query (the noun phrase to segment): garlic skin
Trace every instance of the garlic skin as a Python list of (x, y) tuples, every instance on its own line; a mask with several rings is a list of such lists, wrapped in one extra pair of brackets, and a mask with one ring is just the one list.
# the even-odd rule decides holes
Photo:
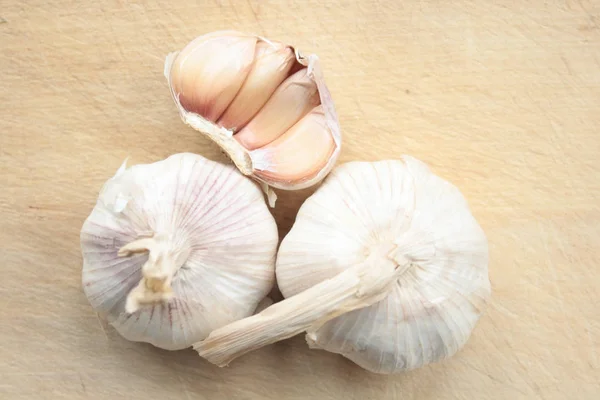
[[(219, 145), (242, 173), (261, 183), (271, 200), (272, 189), (293, 190), (303, 189), (317, 184), (322, 181), (335, 165), (341, 150), (341, 134), (338, 120), (330, 93), (326, 86), (317, 55), (313, 54), (306, 56), (293, 47), (258, 36), (234, 31), (216, 31), (196, 38), (180, 51), (169, 54), (165, 62), (164, 74), (168, 82), (173, 99), (184, 123), (204, 134)], [(278, 171), (278, 164), (270, 161), (286, 157), (276, 152), (281, 148), (289, 149), (293, 145), (269, 147), (270, 143), (282, 139), (287, 131), (318, 106), (322, 107), (324, 122), (316, 127), (322, 131), (317, 136), (328, 136), (327, 140), (312, 142), (309, 134), (305, 140), (295, 140), (295, 146), (309, 146), (298, 149), (298, 153), (305, 154), (315, 149), (320, 154), (329, 155), (325, 162), (294, 169), (297, 174), (291, 175), (285, 171)], [(305, 164), (314, 162), (306, 159)], [(255, 52), (250, 57), (250, 49)]]
[(276, 265), (277, 283), (285, 299), (257, 314), (215, 330), (204, 340), (193, 345), (200, 355), (216, 365), (223, 366), (245, 353), (305, 331), (309, 347), (341, 354), (368, 371), (389, 374), (413, 369), (450, 357), (463, 347), (486, 307), (491, 291), (488, 273), (488, 244), (484, 233), (471, 213), (465, 199), (456, 187), (432, 173), (425, 164), (406, 155), (400, 160), (372, 162), (351, 162), (337, 167), (310, 198), (301, 206), (294, 225), (279, 247)]
[(84, 291), (91, 305), (97, 312), (106, 314), (108, 320), (122, 336), (131, 341), (147, 342), (157, 347), (169, 350), (183, 349), (204, 338), (214, 329), (250, 315), (269, 292), (274, 282), (274, 267), (278, 236), (276, 224), (266, 205), (260, 188), (232, 166), (226, 166), (194, 154), (182, 153), (154, 163), (120, 168), (116, 175), (105, 183), (94, 208), (83, 225), (80, 236), (83, 258), (82, 281)]

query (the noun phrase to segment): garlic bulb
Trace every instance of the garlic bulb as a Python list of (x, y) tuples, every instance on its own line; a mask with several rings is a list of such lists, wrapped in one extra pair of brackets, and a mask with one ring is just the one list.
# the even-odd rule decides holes
[(260, 182), (268, 194), (273, 194), (270, 187), (288, 190), (302, 189), (319, 183), (332, 169), (340, 153), (341, 137), (337, 116), (316, 55), (305, 56), (292, 47), (254, 35), (233, 31), (217, 31), (196, 38), (180, 51), (168, 55), (165, 64), (165, 74), (174, 100), (185, 123), (206, 135), (221, 146), (242, 173)]
[(216, 330), (206, 339), (194, 345), (199, 354), (215, 364), (223, 366), (246, 352), (305, 331), (309, 347), (341, 354), (367, 370), (378, 373), (392, 373), (416, 368), (451, 356), (465, 344), (484, 310), (491, 291), (488, 273), (488, 246), (484, 233), (470, 212), (467, 203), (457, 188), (432, 173), (421, 161), (404, 156), (402, 161), (353, 162), (337, 167), (311, 197), (302, 205), (294, 225), (281, 244), (277, 257), (276, 274), (280, 290), (286, 299), (255, 315)]
[(106, 182), (92, 211), (81, 229), (81, 245), (83, 256), (82, 282), (85, 294), (95, 311), (107, 314), (109, 321), (123, 337), (133, 341), (148, 342), (158, 347), (171, 350), (182, 349), (206, 337), (212, 330), (252, 314), (259, 303), (269, 292), (275, 280), (274, 268), (278, 236), (276, 224), (266, 205), (260, 188), (233, 167), (220, 164), (196, 155), (184, 153), (175, 155), (158, 162), (126, 168), (124, 164), (113, 178)]

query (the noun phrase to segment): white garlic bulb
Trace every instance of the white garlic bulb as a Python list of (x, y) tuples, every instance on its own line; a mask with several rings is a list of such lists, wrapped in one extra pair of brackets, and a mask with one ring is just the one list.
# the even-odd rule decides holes
[(403, 161), (353, 162), (337, 167), (314, 194), (302, 205), (294, 225), (281, 244), (277, 258), (276, 274), (279, 287), (286, 300), (271, 306), (259, 314), (233, 323), (215, 331), (205, 340), (193, 345), (199, 354), (215, 364), (223, 366), (246, 352), (305, 331), (310, 347), (341, 354), (367, 370), (378, 373), (392, 373), (416, 368), (451, 356), (465, 344), (484, 309), (491, 292), (488, 274), (488, 245), (484, 233), (470, 212), (467, 203), (457, 188), (432, 173), (425, 164), (411, 157), (403, 157)]
[(294, 47), (256, 35), (234, 31), (217, 31), (202, 35), (189, 43), (180, 51), (169, 54), (165, 60), (164, 74), (168, 82), (172, 97), (185, 123), (207, 136), (221, 147), (242, 173), (260, 182), (273, 204), (276, 197), (270, 187), (288, 190), (297, 190), (318, 184), (330, 171), (338, 159), (341, 147), (341, 136), (338, 119), (330, 93), (327, 87), (316, 54), (303, 55)]
[(204, 338), (214, 329), (252, 314), (274, 284), (275, 255), (278, 242), (277, 228), (259, 187), (235, 169), (193, 154), (184, 153), (174, 155), (156, 163), (121, 168), (103, 187), (95, 207), (83, 225), (81, 236), (83, 259), (82, 281), (85, 293), (94, 310), (106, 314), (109, 321), (123, 337), (133, 341), (148, 342), (158, 347), (170, 350), (183, 349)]

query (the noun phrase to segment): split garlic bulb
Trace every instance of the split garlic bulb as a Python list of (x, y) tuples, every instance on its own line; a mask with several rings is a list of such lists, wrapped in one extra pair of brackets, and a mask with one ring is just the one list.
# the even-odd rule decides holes
[(276, 266), (277, 281), (285, 300), (268, 308), (261, 313), (216, 330), (205, 340), (193, 345), (199, 354), (214, 363), (223, 366), (246, 352), (305, 331), (309, 347), (341, 354), (367, 370), (378, 373), (392, 373), (416, 368), (452, 356), (465, 344), (484, 310), (491, 291), (488, 273), (488, 245), (484, 233), (470, 212), (467, 203), (457, 188), (432, 173), (425, 164), (411, 157), (403, 157), (403, 161), (353, 162), (337, 167), (311, 197), (302, 205), (294, 225), (280, 246)]
[(105, 183), (94, 208), (84, 224), (81, 233), (83, 260), (82, 282), (85, 294), (95, 311), (107, 314), (108, 320), (122, 336), (133, 341), (148, 342), (158, 347), (170, 350), (183, 349), (204, 338), (214, 329), (251, 314), (271, 289), (275, 279), (274, 269), (278, 235), (276, 224), (266, 205), (260, 188), (233, 167), (223, 165), (193, 154), (182, 153), (154, 163), (120, 168), (116, 175)]
[(180, 51), (168, 55), (165, 64), (165, 74), (174, 100), (185, 123), (206, 135), (221, 146), (242, 173), (262, 183), (265, 190), (271, 187), (288, 190), (302, 189), (318, 183), (330, 172), (340, 154), (341, 136), (337, 116), (316, 55), (305, 56), (291, 46), (254, 35), (233, 31), (217, 31), (196, 38)]

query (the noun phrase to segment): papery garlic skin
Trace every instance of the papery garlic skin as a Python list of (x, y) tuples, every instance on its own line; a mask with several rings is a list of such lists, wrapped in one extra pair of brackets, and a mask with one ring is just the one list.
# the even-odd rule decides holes
[[(182, 153), (152, 164), (138, 165), (126, 169), (124, 164), (115, 176), (105, 183), (95, 207), (84, 223), (81, 233), (81, 245), (83, 256), (82, 282), (84, 291), (91, 305), (96, 311), (107, 315), (108, 320), (122, 336), (133, 341), (147, 342), (164, 349), (173, 350), (182, 349), (205, 337), (214, 329), (252, 314), (261, 300), (268, 294), (274, 282), (274, 267), (278, 236), (276, 224), (266, 205), (260, 188), (232, 166), (226, 166), (194, 154)], [(154, 305), (144, 305), (132, 315), (125, 311), (127, 299), (142, 278), (141, 268), (149, 258), (145, 253), (120, 258), (118, 251), (135, 240), (152, 237), (164, 239), (179, 264), (172, 278), (172, 298)]]
[(376, 304), (338, 316), (307, 336), (310, 347), (341, 354), (367, 370), (378, 373), (391, 373), (412, 369), (447, 358), (464, 346), (484, 310), (491, 292), (488, 274), (488, 244), (484, 233), (470, 212), (466, 201), (457, 188), (432, 173), (425, 164), (411, 157), (404, 157), (403, 161), (351, 162), (336, 168), (318, 190), (302, 205), (293, 227), (280, 246), (276, 268), (277, 282), (282, 293), (287, 299), (365, 260), (371, 252), (382, 246), (393, 245), (396, 249), (388, 257), (405, 269), (387, 296)]
[[(341, 134), (338, 120), (330, 93), (325, 84), (324, 78), (316, 55), (304, 56), (292, 47), (257, 36), (231, 31), (219, 31), (207, 34), (195, 39), (180, 52), (171, 53), (166, 57), (164, 73), (183, 122), (206, 135), (218, 144), (227, 154), (242, 173), (265, 185), (268, 195), (270, 188), (297, 190), (316, 185), (331, 171), (339, 156), (341, 148)], [(329, 139), (310, 143), (311, 150), (319, 145), (318, 153), (328, 155), (326, 162), (294, 169), (305, 174), (291, 175), (285, 171), (278, 171), (278, 164), (269, 161), (280, 159), (286, 155), (262, 156), (268, 145), (280, 138), (295, 124), (320, 104), (326, 121), (316, 128), (323, 130), (318, 136), (328, 135)], [(248, 53), (253, 44), (255, 53), (248, 66)], [(306, 140), (296, 140), (300, 145), (311, 141), (307, 136)], [(231, 56), (231, 65), (221, 62)], [(220, 39), (222, 43), (221, 51), (216, 44)], [(237, 33), (240, 41), (231, 41)], [(309, 149), (299, 149), (299, 153), (306, 153)], [(227, 103), (227, 107), (221, 112), (222, 106)], [(279, 148), (289, 149), (290, 145)], [(231, 73), (237, 69), (239, 74)]]

